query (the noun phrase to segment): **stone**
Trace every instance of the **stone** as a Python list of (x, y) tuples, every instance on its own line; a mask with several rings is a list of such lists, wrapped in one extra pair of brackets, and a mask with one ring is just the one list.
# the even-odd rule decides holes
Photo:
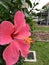
[(36, 62), (37, 58), (36, 60), (36, 52), (34, 51), (30, 51), (28, 55), (27, 56), (24, 61), (31, 62)]

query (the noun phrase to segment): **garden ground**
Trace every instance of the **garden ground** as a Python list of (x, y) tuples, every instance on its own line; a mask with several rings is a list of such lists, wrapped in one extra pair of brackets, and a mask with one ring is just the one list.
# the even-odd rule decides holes
[[(49, 42), (38, 41), (36, 40), (32, 46), (31, 44), (31, 50), (36, 51), (36, 55), (37, 61), (35, 62), (24, 62), (23, 65), (49, 65)], [(49, 26), (47, 27), (36, 27), (35, 25), (34, 30), (36, 30), (49, 31)]]

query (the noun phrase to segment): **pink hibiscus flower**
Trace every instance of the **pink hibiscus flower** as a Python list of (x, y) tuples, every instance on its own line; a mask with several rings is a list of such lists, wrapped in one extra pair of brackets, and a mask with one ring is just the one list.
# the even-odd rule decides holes
[(25, 21), (25, 17), (23, 13), (24, 12), (19, 11), (15, 13), (14, 18), (14, 26), (11, 22), (7, 21), (3, 21), (0, 25), (0, 45), (4, 45), (9, 44), (6, 48), (3, 53), (3, 59), (5, 60), (6, 64), (7, 65), (11, 65), (15, 64), (18, 60), (20, 56), (20, 52), (22, 56), (25, 57), (26, 57), (29, 51), (30, 46), (31, 38), (28, 37), (32, 34), (29, 32), (30, 28), (29, 26)]

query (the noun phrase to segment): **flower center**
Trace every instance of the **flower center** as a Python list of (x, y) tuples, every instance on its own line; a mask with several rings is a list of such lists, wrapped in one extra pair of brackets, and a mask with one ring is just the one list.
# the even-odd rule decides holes
[(18, 34), (19, 33), (14, 34), (13, 32), (11, 35), (12, 39), (16, 39), (16, 37)]
[(12, 39), (14, 39), (14, 35), (12, 33), (11, 35)]
[(26, 43), (30, 44), (31, 42), (34, 43), (34, 39), (33, 41), (32, 38), (28, 38), (24, 40), (26, 41)]

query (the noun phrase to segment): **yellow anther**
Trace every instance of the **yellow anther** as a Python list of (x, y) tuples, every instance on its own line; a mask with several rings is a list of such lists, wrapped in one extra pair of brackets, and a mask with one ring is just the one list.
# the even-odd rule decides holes
[(26, 41), (26, 43), (30, 44), (32, 42), (33, 44), (34, 40), (31, 39), (33, 38), (27, 38)]

